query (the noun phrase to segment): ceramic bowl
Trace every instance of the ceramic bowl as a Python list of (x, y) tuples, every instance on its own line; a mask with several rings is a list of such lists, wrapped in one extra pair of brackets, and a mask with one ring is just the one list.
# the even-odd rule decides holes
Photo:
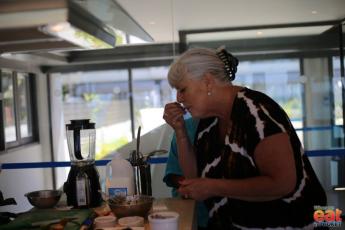
[(111, 198), (108, 200), (108, 204), (110, 208), (116, 217), (118, 218), (130, 216), (141, 216), (145, 218), (147, 217), (149, 211), (151, 210), (153, 203), (154, 198), (150, 196), (142, 195), (132, 195), (134, 196), (117, 197)]
[(32, 206), (39, 208), (53, 208), (59, 201), (61, 197), (62, 193), (62, 191), (58, 190), (37, 190), (39, 191), (35, 191), (27, 193), (25, 195)]

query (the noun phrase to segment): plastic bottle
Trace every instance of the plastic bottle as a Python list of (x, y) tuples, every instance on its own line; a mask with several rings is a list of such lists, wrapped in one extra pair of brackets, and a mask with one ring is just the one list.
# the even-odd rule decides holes
[(134, 185), (133, 168), (129, 161), (126, 160), (117, 155), (107, 164), (106, 169), (106, 184), (105, 182), (106, 194), (110, 197), (112, 197), (116, 195), (120, 195), (124, 196), (129, 195), (133, 195), (134, 193)]

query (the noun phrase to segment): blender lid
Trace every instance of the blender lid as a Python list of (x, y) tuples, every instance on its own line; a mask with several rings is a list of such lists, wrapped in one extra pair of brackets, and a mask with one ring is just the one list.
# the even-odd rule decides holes
[(66, 129), (69, 130), (73, 130), (90, 129), (95, 129), (95, 123), (90, 123), (90, 119), (82, 119), (78, 120), (70, 120), (71, 124), (66, 124)]

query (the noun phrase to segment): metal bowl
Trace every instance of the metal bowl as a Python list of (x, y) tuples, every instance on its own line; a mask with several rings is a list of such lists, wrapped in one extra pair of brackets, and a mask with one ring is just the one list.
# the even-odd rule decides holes
[(55, 206), (59, 201), (61, 197), (62, 193), (62, 191), (56, 190), (38, 190), (40, 191), (35, 191), (28, 193), (25, 194), (25, 195), (28, 199), (31, 205), (38, 208), (51, 208)]
[(148, 214), (152, 207), (154, 198), (150, 196), (142, 195), (134, 195), (132, 196), (121, 196), (123, 197), (117, 196), (113, 197), (108, 200), (108, 204), (110, 208), (117, 218), (125, 217), (130, 216), (141, 216), (145, 218), (146, 218)]

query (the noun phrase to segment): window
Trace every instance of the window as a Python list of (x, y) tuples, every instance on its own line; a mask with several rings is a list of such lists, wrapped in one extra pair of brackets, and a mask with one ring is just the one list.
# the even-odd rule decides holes
[(1, 137), (0, 150), (11, 148), (26, 144), (32, 142), (37, 141), (38, 139), (36, 124), (35, 119), (36, 104), (34, 103), (33, 92), (35, 92), (34, 87), (34, 76), (31, 74), (22, 72), (18, 72), (6, 69), (1, 69), (0, 74), (1, 78), (1, 103), (0, 107), (2, 112), (0, 117), (2, 121), (0, 128)]
[(338, 57), (334, 57), (333, 60), (333, 79), (332, 84), (334, 96), (334, 112), (333, 110), (335, 124), (338, 125), (343, 125), (343, 117), (342, 98), (342, 88), (344, 87), (344, 83), (340, 75), (340, 58)]
[[(80, 72), (75, 72), (64, 74), (52, 74), (52, 88), (56, 91), (61, 91), (63, 95), (53, 95), (53, 108), (61, 108), (53, 112), (53, 120), (58, 119), (62, 119), (66, 125), (72, 120), (77, 119), (89, 119), (96, 124), (96, 159), (101, 159), (105, 157), (110, 153), (118, 149), (132, 140), (130, 108), (129, 100), (128, 71), (124, 69), (119, 70), (90, 71)], [(67, 145), (65, 145), (64, 152), (58, 153), (59, 157), (65, 156), (64, 160), (69, 160)], [(65, 127), (56, 127), (53, 135), (57, 135), (57, 130), (61, 128), (64, 136), (65, 131)], [(61, 145), (61, 141), (56, 145)]]
[(166, 77), (168, 72), (168, 66), (162, 66), (160, 67), (156, 67), (136, 68), (132, 70), (133, 85), (134, 117), (135, 129), (136, 131), (140, 125), (141, 127), (141, 133), (144, 134), (166, 123), (162, 118), (165, 104), (176, 100), (176, 97), (173, 91), (169, 85)]
[[(96, 123), (96, 159), (101, 159), (122, 147), (132, 141), (135, 136), (139, 125), (142, 127), (141, 132), (142, 135), (156, 128), (165, 123), (162, 117), (165, 103), (176, 100), (175, 92), (170, 88), (166, 78), (168, 66), (151, 66), (153, 67), (94, 71), (83, 71), (51, 75), (51, 88), (56, 92), (61, 92), (61, 95), (56, 93), (52, 95), (52, 120), (63, 120), (65, 125), (73, 119), (91, 119), (91, 121)], [(66, 145), (63, 153), (57, 153), (59, 160), (69, 160), (67, 145)], [(54, 129), (54, 136), (59, 136), (57, 130), (62, 129), (63, 134), (65, 128), (58, 125)], [(55, 145), (60, 146), (63, 140)], [(62, 156), (66, 158), (59, 158)]]
[(333, 134), (336, 146), (342, 146), (344, 141), (343, 116), (343, 98), (344, 82), (345, 84), (343, 77), (341, 77), (340, 64), (340, 60), (339, 56), (337, 57), (333, 57), (333, 76), (332, 81), (333, 103), (333, 119), (334, 123), (333, 130)]

